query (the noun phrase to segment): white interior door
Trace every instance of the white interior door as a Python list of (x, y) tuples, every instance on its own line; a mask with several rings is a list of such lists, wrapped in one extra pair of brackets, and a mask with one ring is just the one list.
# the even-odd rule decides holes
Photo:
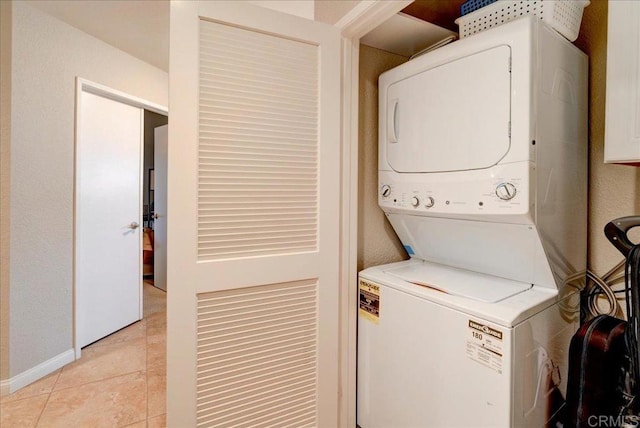
[(338, 426), (339, 378), (339, 350), (340, 100), (340, 37), (337, 28), (239, 2), (171, 2), (170, 79), (171, 126), (169, 130), (168, 211), (168, 357), (168, 426), (256, 427), (279, 426), (310, 426), (329, 427)]
[(83, 91), (80, 97), (77, 152), (76, 235), (76, 310), (79, 347), (85, 346), (140, 319), (141, 315), (141, 213), (141, 162), (143, 130), (143, 110), (111, 99)]
[(153, 224), (154, 234), (154, 285), (163, 290), (167, 291), (167, 225), (166, 221), (167, 203), (167, 174), (168, 124), (154, 129), (154, 220)]

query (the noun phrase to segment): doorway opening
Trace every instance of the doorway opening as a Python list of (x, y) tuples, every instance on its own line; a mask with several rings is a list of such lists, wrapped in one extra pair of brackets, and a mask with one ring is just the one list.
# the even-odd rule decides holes
[[(153, 273), (152, 286), (159, 271), (166, 270), (166, 262), (155, 257), (158, 239), (154, 229), (160, 223), (166, 223), (156, 208), (160, 205), (166, 213), (166, 178), (167, 108), (78, 78), (76, 121), (75, 238), (74, 255), (75, 267), (74, 296), (74, 343), (76, 359), (80, 358), (82, 348), (131, 324), (143, 319), (143, 275)], [(157, 164), (164, 165), (164, 178), (158, 181), (154, 174)], [(154, 272), (144, 271), (145, 260), (150, 262)], [(159, 145), (165, 149), (156, 150)]]
[(143, 241), (143, 281), (166, 292), (166, 176), (167, 154), (167, 132), (168, 116), (144, 109), (144, 126), (143, 175), (143, 226), (144, 230)]

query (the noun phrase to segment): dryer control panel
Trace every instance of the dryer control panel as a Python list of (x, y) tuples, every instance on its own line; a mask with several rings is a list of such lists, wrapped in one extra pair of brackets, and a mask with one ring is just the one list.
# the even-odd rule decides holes
[(380, 171), (378, 199), (380, 207), (386, 212), (403, 213), (416, 215), (455, 216), (476, 215), (480, 214), (519, 217), (522, 222), (532, 210), (533, 200), (530, 196), (532, 192), (529, 185), (533, 167), (528, 161), (510, 164), (497, 166), (483, 170), (429, 174), (399, 174), (388, 171)]

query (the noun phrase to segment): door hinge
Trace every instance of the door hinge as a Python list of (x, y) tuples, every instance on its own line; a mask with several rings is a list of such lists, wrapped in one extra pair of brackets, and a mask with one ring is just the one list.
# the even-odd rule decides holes
[(511, 137), (511, 121), (509, 121), (508, 124), (508, 136), (510, 140)]
[(509, 57), (508, 64), (508, 70), (511, 74), (512, 68), (512, 59), (513, 58)]

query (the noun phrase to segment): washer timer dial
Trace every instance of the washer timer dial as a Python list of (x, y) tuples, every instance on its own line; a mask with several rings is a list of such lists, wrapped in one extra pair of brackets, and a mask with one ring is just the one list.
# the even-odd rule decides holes
[(516, 196), (517, 190), (515, 186), (511, 183), (502, 183), (497, 186), (495, 192), (498, 197), (502, 200), (507, 201), (512, 199)]
[(383, 197), (387, 197), (390, 196), (391, 192), (391, 188), (390, 186), (385, 184), (381, 186), (381, 193)]
[(429, 197), (426, 198), (424, 205), (426, 208), (430, 208), (434, 206), (435, 205), (435, 201), (434, 198), (429, 196)]

